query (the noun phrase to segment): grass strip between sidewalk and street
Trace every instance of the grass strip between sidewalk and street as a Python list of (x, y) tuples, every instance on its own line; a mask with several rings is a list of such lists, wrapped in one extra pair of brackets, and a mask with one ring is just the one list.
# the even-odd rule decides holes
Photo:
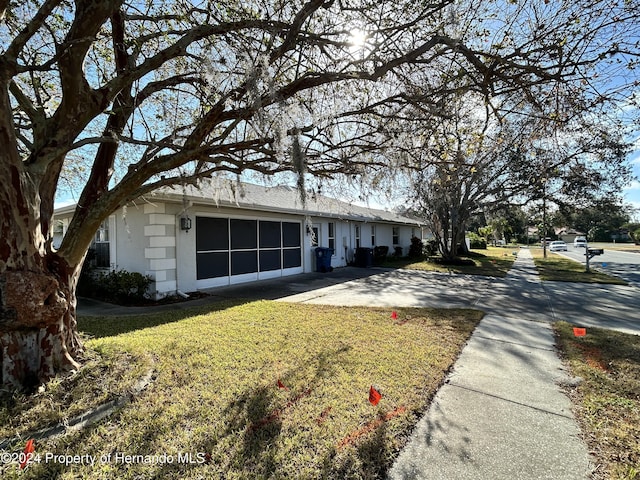
[(583, 380), (569, 392), (574, 405), (575, 412), (590, 450), (597, 460), (593, 479), (626, 480), (640, 479), (640, 336), (595, 328), (587, 328), (585, 336), (575, 337), (572, 325), (565, 322), (558, 322), (555, 327), (559, 348), (573, 375)]
[[(2, 399), (0, 406), (0, 439), (20, 435), (26, 440), (33, 431), (64, 420), (103, 401), (123, 394), (151, 367), (155, 369), (155, 381), (114, 415), (84, 430), (55, 439), (36, 441), (36, 454), (41, 454), (41, 463), (32, 463), (23, 472), (14, 464), (0, 466), (1, 478), (117, 479), (150, 478), (177, 479), (216, 478), (234, 479), (287, 478), (383, 478), (484, 313), (465, 309), (398, 308), (395, 316), (389, 308), (337, 307), (262, 301), (241, 304), (233, 303), (141, 316), (80, 318), (78, 327), (92, 338), (85, 342), (89, 359), (86, 366), (73, 376), (51, 382), (35, 395)], [(46, 453), (95, 457), (95, 465), (44, 463)], [(383, 395), (376, 407), (368, 400), (371, 385)], [(192, 463), (185, 463), (185, 454), (192, 454)]]
[(541, 280), (546, 281), (555, 281), (585, 283), (595, 283), (624, 285), (628, 284), (624, 280), (593, 270), (590, 272), (586, 272), (585, 265), (552, 252), (547, 251), (547, 259), (544, 258), (542, 248), (530, 248), (531, 252)]

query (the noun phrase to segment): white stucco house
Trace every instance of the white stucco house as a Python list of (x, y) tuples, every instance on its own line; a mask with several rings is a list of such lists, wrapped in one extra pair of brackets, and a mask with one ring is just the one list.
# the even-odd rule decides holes
[[(331, 267), (343, 267), (354, 261), (356, 249), (360, 247), (388, 246), (391, 255), (398, 246), (407, 255), (412, 236), (422, 237), (421, 223), (387, 211), (365, 208), (320, 195), (307, 196), (304, 206), (297, 190), (286, 186), (267, 187), (253, 184), (211, 181), (195, 187), (161, 189), (117, 211), (108, 218), (96, 234), (93, 246), (96, 267), (133, 271), (149, 275), (155, 282), (154, 288), (158, 297), (166, 295), (308, 272), (316, 271), (315, 247), (333, 248)], [(56, 242), (60, 242), (74, 213), (75, 205), (55, 209)]]

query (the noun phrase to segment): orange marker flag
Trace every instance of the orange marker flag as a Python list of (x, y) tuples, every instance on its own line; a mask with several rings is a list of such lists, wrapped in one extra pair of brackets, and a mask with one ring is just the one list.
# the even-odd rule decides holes
[(586, 328), (581, 328), (575, 327), (573, 328), (574, 336), (579, 337), (586, 336)]
[(31, 439), (27, 441), (25, 448), (23, 452), (23, 459), (20, 464), (19, 467), (20, 469), (24, 469), (30, 461), (35, 450), (34, 443), (34, 441), (35, 440)]
[(391, 318), (395, 320), (396, 319), (398, 318), (397, 312), (396, 311), (392, 311)]
[(372, 385), (370, 388), (369, 396), (369, 400), (372, 405), (376, 406), (379, 402), (382, 397), (382, 396)]
[(281, 381), (282, 380), (278, 379), (277, 384), (278, 388), (283, 389), (287, 391), (289, 391), (289, 388), (284, 385)]

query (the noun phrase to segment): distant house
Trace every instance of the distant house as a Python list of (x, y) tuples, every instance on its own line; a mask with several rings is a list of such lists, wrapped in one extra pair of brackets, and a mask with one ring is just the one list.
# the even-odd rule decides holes
[(557, 238), (566, 242), (567, 243), (573, 243), (576, 237), (584, 237), (587, 235), (574, 229), (567, 227), (562, 227), (560, 228), (556, 228), (555, 231)]
[(628, 229), (622, 229), (622, 228), (617, 231), (611, 233), (611, 240), (614, 242), (632, 242), (633, 240)]
[[(179, 291), (184, 292), (314, 271), (316, 246), (325, 247), (335, 250), (330, 263), (332, 267), (346, 266), (354, 260), (356, 248), (362, 247), (388, 246), (391, 255), (398, 246), (407, 255), (412, 236), (421, 237), (421, 224), (417, 221), (386, 211), (357, 206), (321, 195), (309, 195), (304, 205), (297, 190), (286, 186), (268, 187), (245, 183), (209, 182), (200, 187), (164, 188), (117, 211), (106, 220), (97, 232), (92, 247), (92, 261), (97, 268), (129, 270), (149, 275), (155, 282), (154, 288), (159, 297)], [(59, 244), (73, 215), (75, 204), (55, 210), (55, 243)]]

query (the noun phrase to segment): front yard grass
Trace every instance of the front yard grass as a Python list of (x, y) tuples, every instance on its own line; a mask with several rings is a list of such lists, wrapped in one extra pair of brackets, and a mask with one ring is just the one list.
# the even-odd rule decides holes
[(617, 480), (630, 480), (640, 478), (640, 336), (589, 327), (585, 337), (575, 337), (571, 325), (561, 321), (555, 325), (558, 344), (573, 375), (581, 377), (583, 381), (571, 393), (575, 411), (590, 449), (597, 458), (597, 467), (594, 478)]
[(517, 251), (517, 248), (499, 247), (487, 247), (487, 249), (477, 250), (473, 250), (467, 255), (459, 257), (463, 260), (471, 260), (474, 265), (443, 265), (430, 260), (416, 261), (404, 259), (388, 265), (402, 268), (425, 271), (430, 271), (448, 273), (480, 275), (498, 277), (504, 277), (511, 267), (516, 257), (513, 252)]
[[(1, 478), (119, 479), (150, 478), (175, 479), (220, 478), (230, 479), (293, 478), (383, 478), (483, 314), (479, 311), (399, 308), (395, 319), (390, 308), (336, 307), (261, 301), (134, 317), (80, 318), (80, 330), (93, 337), (85, 342), (93, 360), (75, 376), (50, 383), (45, 390), (30, 397), (4, 399), (0, 407), (0, 438), (21, 435), (25, 442), (33, 430), (77, 414), (77, 405), (88, 406), (125, 393), (149, 367), (155, 368), (155, 381), (130, 403), (110, 417), (82, 431), (69, 433), (64, 438), (36, 441), (36, 454), (90, 455), (98, 459), (95, 465), (46, 463), (32, 464), (23, 472), (15, 464), (0, 466)], [(376, 407), (369, 402), (369, 390), (373, 384), (383, 395)], [(184, 463), (188, 453), (194, 463)], [(13, 450), (22, 451), (23, 442)]]
[(541, 280), (546, 281), (554, 281), (610, 284), (625, 285), (627, 284), (624, 280), (601, 273), (593, 270), (587, 273), (583, 264), (548, 251), (545, 260), (542, 248), (532, 248), (531, 252)]

